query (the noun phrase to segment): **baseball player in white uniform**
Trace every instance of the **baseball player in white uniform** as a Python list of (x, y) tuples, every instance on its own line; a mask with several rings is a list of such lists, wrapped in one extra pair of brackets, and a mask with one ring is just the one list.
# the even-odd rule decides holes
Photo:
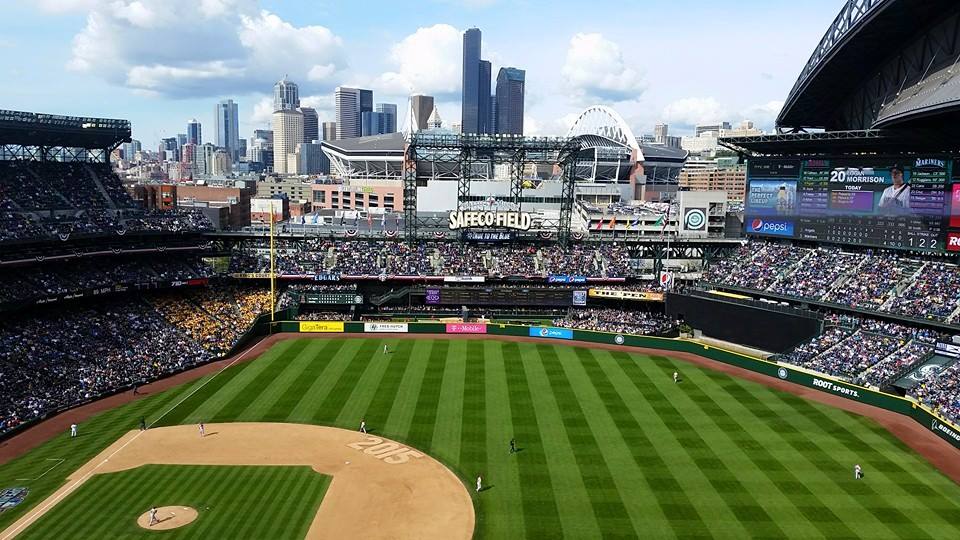
[(365, 421), (362, 418), (360, 425), (359, 431), (365, 434), (367, 433)]
[(72, 423), (70, 427), (70, 434), (71, 438), (76, 437), (78, 432), (78, 427), (76, 423)]
[(155, 507), (151, 507), (149, 511), (149, 526), (151, 526), (158, 522), (157, 517), (157, 508)]
[(479, 474), (476, 480), (476, 492), (480, 492), (482, 488), (482, 478)]
[(199, 435), (202, 439), (205, 435), (205, 430), (204, 425), (203, 423), (199, 423), (198, 426)]
[(679, 375), (677, 371), (673, 372), (673, 379), (674, 383), (678, 383), (679, 381)]
[(388, 354), (388, 347), (385, 343), (384, 345), (383, 352), (385, 355)]
[(855, 478), (856, 479), (858, 480), (863, 478), (863, 474), (861, 466), (857, 463), (854, 468)]

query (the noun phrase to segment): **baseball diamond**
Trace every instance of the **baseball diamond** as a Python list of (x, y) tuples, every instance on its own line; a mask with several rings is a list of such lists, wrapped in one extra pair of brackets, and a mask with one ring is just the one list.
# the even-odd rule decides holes
[[(256, 358), (166, 390), (154, 392), (84, 421), (80, 438), (62, 434), (0, 467), (0, 486), (26, 476), (50, 455), (66, 461), (35, 482), (23, 482), (31, 495), (22, 505), (0, 514), (1, 539), (10, 537), (13, 522), (35, 511), (87, 463), (96, 464), (131, 437), (137, 438), (105, 463), (107, 472), (96, 474), (22, 530), (18, 538), (56, 538), (69, 528), (74, 537), (133, 537), (155, 534), (136, 525), (137, 518), (153, 504), (190, 506), (199, 512), (195, 521), (168, 533), (180, 537), (301, 538), (326, 505), (337, 505), (338, 473), (333, 469), (331, 485), (295, 457), (307, 447), (323, 456), (322, 437), (285, 445), (276, 425), (335, 426), (356, 439), (353, 447), (339, 446), (349, 467), (366, 458), (391, 471), (383, 456), (413, 449), (437, 460), (456, 475), (459, 490), (472, 499), (462, 513), (476, 513), (474, 538), (634, 536), (664, 538), (746, 537), (951, 538), (960, 534), (960, 487), (873, 420), (663, 355), (646, 355), (560, 343), (390, 335), (345, 339), (329, 335), (313, 338), (276, 339)], [(866, 479), (854, 480), (851, 463), (861, 464)], [(141, 435), (135, 424), (144, 415), (152, 427)], [(236, 448), (251, 448), (248, 458), (228, 457)], [(167, 457), (126, 460), (141, 451)], [(204, 421), (208, 435), (200, 440), (193, 426)], [(367, 423), (369, 435), (355, 433), (361, 419)], [(166, 438), (167, 430), (182, 430), (181, 440)], [(472, 489), (478, 473), (483, 479), (483, 491)], [(675, 371), (683, 375), (678, 385), (671, 378)]]

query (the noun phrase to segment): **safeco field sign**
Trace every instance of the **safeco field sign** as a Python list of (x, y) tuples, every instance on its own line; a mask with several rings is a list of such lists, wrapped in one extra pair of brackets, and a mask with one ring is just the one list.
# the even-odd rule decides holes
[(301, 321), (299, 324), (299, 332), (318, 332), (337, 333), (344, 332), (344, 323), (341, 321)]

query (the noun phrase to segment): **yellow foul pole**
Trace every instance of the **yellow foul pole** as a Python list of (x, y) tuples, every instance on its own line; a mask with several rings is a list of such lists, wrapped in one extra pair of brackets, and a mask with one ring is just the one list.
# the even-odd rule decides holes
[(273, 209), (271, 205), (270, 212), (270, 228), (269, 232), (270, 246), (270, 281), (271, 303), (271, 308), (270, 312), (271, 318), (271, 332), (272, 332), (275, 315), (275, 260), (274, 237), (274, 220)]

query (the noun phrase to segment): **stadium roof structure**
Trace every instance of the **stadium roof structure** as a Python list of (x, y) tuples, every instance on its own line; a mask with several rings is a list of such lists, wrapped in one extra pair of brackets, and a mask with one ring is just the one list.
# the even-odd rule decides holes
[(393, 156), (402, 157), (406, 143), (405, 135), (401, 133), (391, 133), (378, 135), (327, 141), (322, 141), (321, 146), (345, 155), (384, 156)]
[(128, 120), (65, 116), (6, 110), (0, 110), (0, 145), (13, 145), (43, 147), (62, 147), (111, 150), (120, 144), (131, 140), (131, 124)]
[(758, 155), (771, 156), (788, 155), (829, 156), (865, 154), (905, 155), (956, 154), (960, 153), (960, 141), (955, 137), (947, 136), (940, 130), (914, 130), (870, 129), (821, 132), (776, 133), (754, 136), (721, 138), (720, 144), (743, 155)]
[(945, 112), (952, 117), (960, 111), (960, 86), (954, 78), (960, 65), (960, 4), (955, 0), (848, 0), (819, 43), (800, 74), (777, 119), (777, 126), (782, 131), (816, 128), (828, 130), (865, 130), (893, 126), (926, 127), (946, 125)]

